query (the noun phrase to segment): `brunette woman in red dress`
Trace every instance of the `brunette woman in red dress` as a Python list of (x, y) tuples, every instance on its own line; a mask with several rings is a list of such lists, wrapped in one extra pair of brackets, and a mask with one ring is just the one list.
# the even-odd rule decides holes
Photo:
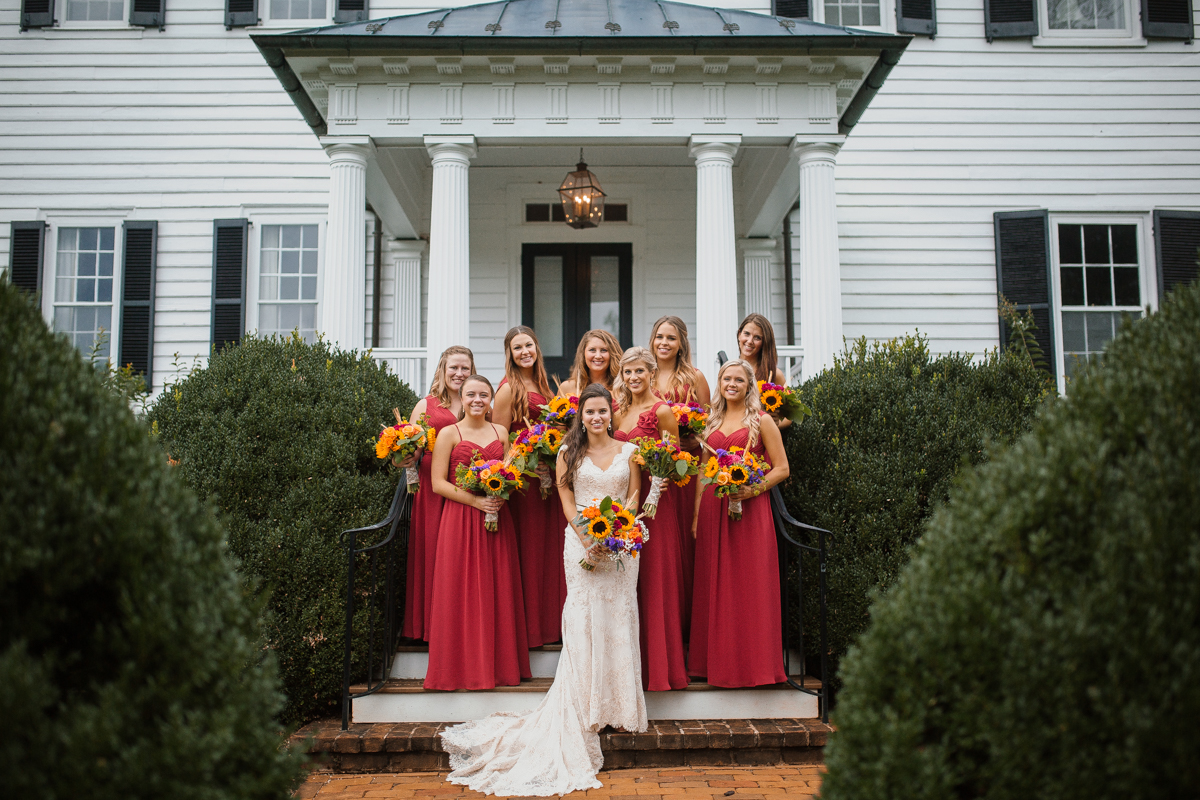
[[(402, 635), (408, 638), (428, 640), (437, 537), (444, 499), (432, 489), (432, 451), (415, 456), (420, 459), (420, 487), (413, 499), (406, 570), (406, 599)], [(464, 380), (475, 371), (472, 351), (468, 348), (455, 345), (442, 352), (428, 396), (418, 401), (410, 417), (413, 422), (426, 415), (437, 433), (458, 420), (463, 408), (459, 393)]]
[[(563, 534), (566, 524), (559, 500), (552, 494), (542, 499), (539, 481), (531, 478), (522, 490), (512, 495), (509, 502), (518, 537), (528, 643), (530, 647), (538, 647), (561, 639), (561, 617), (567, 590), (562, 556)], [(493, 420), (514, 433), (536, 420), (542, 408), (553, 395), (549, 387), (541, 350), (534, 331), (525, 326), (511, 328), (505, 338), (505, 378), (497, 392)], [(549, 465), (540, 465), (539, 469), (550, 470)]]
[[(644, 518), (651, 536), (641, 553), (638, 592), (643, 687), (651, 692), (686, 688), (688, 681), (683, 643), (684, 617), (686, 613), (683, 565), (683, 528), (679, 525), (681, 503), (691, 510), (692, 488), (667, 484), (662, 489), (654, 518)], [(668, 405), (654, 396), (651, 389), (657, 367), (655, 357), (644, 347), (633, 347), (626, 351), (620, 362), (620, 373), (616, 382), (617, 413), (614, 419), (614, 438), (623, 441), (633, 441), (643, 437), (658, 439), (666, 432), (678, 443), (678, 424)], [(640, 497), (650, 497), (651, 477), (644, 469)]]
[[(761, 314), (751, 313), (746, 316), (739, 326), (737, 338), (740, 358), (750, 364), (754, 372), (756, 381), (764, 381), (786, 386), (786, 378), (778, 366), (779, 362), (773, 328), (769, 320)], [(791, 425), (791, 420), (773, 413), (773, 417), (781, 430)]]
[(696, 541), (695, 577), (688, 665), (689, 675), (706, 677), (709, 684), (724, 687), (747, 687), (779, 683), (786, 680), (783, 661), (778, 556), (770, 499), (764, 493), (787, 478), (790, 471), (781, 435), (773, 419), (762, 411), (752, 367), (741, 359), (728, 361), (718, 372), (717, 390), (705, 432), (706, 443), (715, 450), (741, 447), (768, 461), (771, 466), (763, 484), (742, 488), (733, 498), (742, 500), (743, 518), (735, 521), (729, 517), (729, 498), (716, 499), (712, 487), (704, 487), (696, 503), (692, 531)]
[[(438, 536), (429, 638), (429, 662), (424, 688), (440, 690), (491, 689), (498, 685), (513, 685), (531, 677), (515, 529), (505, 502), (497, 498), (478, 496), (455, 485), (455, 472), (458, 465), (471, 463), (477, 454), (489, 459), (502, 459), (507, 451), (507, 429), (488, 420), (493, 394), (491, 383), (481, 375), (469, 376), (460, 389), (464, 415), (460, 421), (444, 429), (435, 442), (432, 471), (434, 491), (445, 499)], [(485, 514), (498, 512), (497, 531), (485, 530)]]
[(586, 332), (578, 345), (569, 379), (558, 387), (558, 396), (578, 396), (589, 384), (598, 383), (615, 396), (614, 384), (618, 374), (622, 349), (619, 342), (611, 332), (603, 329), (594, 329)]
[[(650, 349), (656, 359), (657, 369), (652, 388), (657, 396), (670, 403), (696, 403), (707, 408), (711, 400), (709, 385), (705, 376), (692, 365), (687, 326), (678, 316), (668, 315), (658, 319), (652, 327)], [(683, 548), (685, 609), (690, 608), (693, 582), (694, 543), (690, 536), (684, 536)], [(692, 523), (691, 502), (686, 498), (679, 506), (681, 531), (689, 531)], [(688, 432), (681, 436), (681, 447), (699, 459), (701, 451), (699, 440)], [(699, 481), (694, 481), (684, 490), (691, 493), (691, 501), (699, 490)], [(689, 634), (690, 618), (685, 613), (684, 624), (685, 641)]]

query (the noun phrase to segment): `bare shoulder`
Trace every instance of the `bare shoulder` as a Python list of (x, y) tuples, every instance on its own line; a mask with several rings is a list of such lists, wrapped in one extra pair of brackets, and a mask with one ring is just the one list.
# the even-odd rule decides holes
[(508, 434), (508, 430), (499, 424), (494, 422), (490, 423), (495, 431), (502, 441), (507, 441)]
[(782, 370), (777, 368), (775, 374), (773, 381), (775, 383), (782, 386), (786, 385), (786, 379)]
[(415, 419), (421, 417), (419, 416), (427, 411), (427, 398), (422, 397), (414, 407), (411, 413), (411, 418)]
[(578, 393), (573, 379), (569, 379), (559, 385), (556, 396), (561, 397), (568, 397), (579, 394)]

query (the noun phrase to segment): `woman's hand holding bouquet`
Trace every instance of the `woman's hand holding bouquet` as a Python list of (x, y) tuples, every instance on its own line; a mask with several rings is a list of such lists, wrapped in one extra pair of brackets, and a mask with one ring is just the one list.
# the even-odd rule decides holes
[(681, 487), (689, 483), (692, 476), (698, 473), (698, 463), (695, 457), (679, 448), (669, 433), (664, 432), (660, 438), (643, 437), (637, 440), (638, 449), (632, 456), (633, 462), (644, 468), (651, 475), (651, 489), (642, 507), (642, 516), (654, 519), (659, 499), (666, 483), (670, 481)]
[[(470, 465), (460, 464), (456, 470), (456, 485), (472, 493), (504, 501), (508, 500), (512, 492), (521, 488), (523, 484), (520, 469), (508, 461), (486, 460), (478, 455)], [(485, 529), (491, 531), (498, 530), (498, 506), (496, 510), (480, 509), (485, 511)]]
[(514, 463), (519, 462), (522, 470), (526, 475), (539, 477), (542, 499), (548, 497), (553, 487), (553, 482), (549, 466), (554, 462), (564, 437), (562, 430), (542, 423), (536, 423), (525, 427), (514, 435), (512, 456)]
[(701, 480), (702, 485), (715, 485), (714, 496), (730, 498), (729, 507), (729, 515), (731, 519), (738, 520), (742, 519), (742, 498), (748, 489), (752, 495), (760, 493), (765, 482), (766, 473), (770, 470), (770, 465), (743, 448), (734, 447), (727, 450), (722, 449), (714, 450), (706, 465)]
[[(617, 562), (619, 568), (623, 568), (622, 558), (627, 556), (635, 560), (649, 537), (645, 524), (631, 512), (607, 496), (596, 503), (584, 509), (571, 523), (582, 531), (580, 535), (592, 541), (592, 547), (598, 546), (609, 559)], [(596, 566), (585, 557), (579, 563), (582, 568), (590, 571)]]
[(405, 469), (408, 492), (413, 495), (418, 491), (420, 483), (420, 474), (415, 462), (421, 451), (432, 448), (434, 435), (432, 427), (425, 416), (418, 422), (408, 422), (402, 418), (397, 409), (393, 409), (398, 423), (394, 426), (384, 427), (375, 444), (377, 459), (389, 459), (396, 467)]
[(801, 401), (797, 392), (791, 388), (765, 381), (758, 381), (758, 388), (763, 409), (769, 413), (777, 419), (788, 419), (797, 424), (801, 423), (804, 418), (812, 414), (811, 409)]

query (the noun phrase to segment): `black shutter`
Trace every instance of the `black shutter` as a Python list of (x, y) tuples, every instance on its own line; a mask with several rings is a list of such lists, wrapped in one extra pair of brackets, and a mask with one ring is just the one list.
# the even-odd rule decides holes
[(130, 26), (153, 27), (161, 29), (165, 28), (165, 0), (131, 0), (130, 15)]
[(238, 343), (244, 332), (248, 221), (244, 219), (222, 219), (214, 221), (213, 267), (212, 341), (215, 351), (220, 351), (227, 343)]
[[(1048, 214), (1046, 210), (1013, 212), (995, 212), (994, 226), (997, 280), (997, 292), (1002, 294), (1022, 312), (1031, 309), (1037, 327), (1036, 338), (1047, 358), (1051, 374), (1057, 377), (1057, 366), (1051, 293), (1052, 281), (1051, 276), (1052, 262), (1051, 258)], [(1000, 347), (1006, 347), (1009, 336), (1008, 325), (1000, 321)]]
[(1143, 35), (1147, 38), (1181, 39), (1190, 42), (1193, 37), (1193, 21), (1192, 0), (1141, 0), (1141, 14)]
[(772, 7), (774, 16), (797, 19), (811, 19), (811, 13), (810, 0), (773, 0)]
[(1168, 292), (1179, 286), (1188, 284), (1200, 277), (1200, 212), (1156, 210), (1154, 214), (1154, 225), (1159, 297), (1160, 302)]
[(901, 33), (935, 35), (937, 30), (936, 19), (936, 0), (897, 0), (896, 8), (897, 20), (897, 31)]
[(24, 31), (31, 28), (39, 28), (50, 27), (54, 25), (54, 0), (22, 0), (20, 23), (20, 30)]
[(336, 4), (333, 19), (334, 23), (357, 22), (367, 20), (369, 11), (368, 6), (368, 0), (335, 0)]
[(120, 309), (121, 331), (118, 358), (118, 366), (132, 365), (134, 370), (144, 375), (147, 389), (152, 390), (155, 279), (157, 254), (157, 221), (126, 221), (123, 230), (124, 236), (121, 304)]
[(226, 0), (225, 15), (225, 23), (227, 30), (236, 27), (246, 27), (259, 25), (258, 8), (258, 0)]
[(10, 282), (25, 292), (36, 293), (41, 291), (46, 223), (42, 221), (30, 222), (13, 221), (11, 225), (9, 269), (8, 273)]
[(996, 38), (1018, 38), (1035, 36), (1039, 34), (1035, 0), (984, 0), (985, 28), (986, 39), (990, 42)]

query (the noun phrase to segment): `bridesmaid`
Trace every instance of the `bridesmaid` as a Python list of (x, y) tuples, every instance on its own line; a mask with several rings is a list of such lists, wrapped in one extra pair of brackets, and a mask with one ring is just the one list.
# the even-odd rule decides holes
[[(407, 638), (428, 640), (437, 536), (444, 500), (432, 487), (432, 453), (420, 454), (420, 489), (414, 497), (409, 532), (409, 547), (406, 568), (406, 599), (402, 635)], [(447, 425), (452, 425), (461, 417), (462, 407), (460, 390), (464, 381), (475, 372), (472, 350), (455, 345), (442, 352), (428, 395), (417, 403), (410, 417), (415, 422), (425, 413), (439, 435)]]
[(596, 383), (602, 385), (613, 395), (614, 384), (619, 372), (618, 362), (621, 352), (620, 344), (612, 333), (603, 329), (594, 329), (585, 333), (578, 346), (569, 379), (560, 385), (558, 391), (559, 396), (578, 396), (589, 384)]
[[(562, 556), (563, 534), (566, 524), (559, 502), (553, 495), (542, 499), (538, 480), (527, 480), (524, 489), (511, 497), (510, 504), (518, 539), (528, 641), (529, 647), (538, 647), (561, 639), (561, 617), (567, 591)], [(505, 376), (496, 395), (494, 421), (514, 433), (536, 419), (542, 406), (552, 397), (539, 344), (533, 329), (518, 325), (507, 332), (504, 342), (506, 355)], [(547, 464), (539, 469), (550, 469)]]
[[(739, 326), (737, 338), (740, 358), (750, 364), (754, 371), (756, 381), (765, 381), (786, 386), (784, 373), (778, 367), (779, 362), (772, 325), (764, 315), (752, 313), (746, 316)], [(782, 430), (791, 425), (791, 420), (775, 417), (777, 423)]]
[[(683, 561), (683, 530), (679, 523), (681, 502), (691, 511), (692, 491), (669, 484), (662, 490), (655, 518), (644, 518), (651, 536), (641, 555), (638, 589), (643, 689), (661, 691), (686, 688), (688, 681), (683, 644), (685, 604)], [(632, 441), (643, 437), (660, 438), (665, 431), (678, 442), (678, 425), (669, 407), (651, 392), (657, 364), (651, 352), (642, 347), (633, 347), (626, 351), (620, 362), (620, 373), (616, 382), (617, 413), (614, 419), (614, 439)], [(639, 497), (648, 498), (650, 490), (650, 475), (644, 471)]]
[[(507, 506), (501, 499), (479, 496), (455, 486), (455, 468), (471, 462), (477, 453), (487, 458), (502, 458), (507, 450), (507, 429), (487, 420), (494, 391), (488, 379), (474, 374), (465, 380), (461, 389), (463, 411), (459, 422), (447, 427), (435, 442), (432, 471), (434, 491), (446, 499), (439, 529), (429, 633), (429, 665), (423, 687), (436, 690), (491, 689), (498, 685), (514, 685), (531, 677), (527, 644), (515, 529)], [(486, 531), (483, 519), (488, 512), (498, 512), (498, 530)]]
[(752, 367), (743, 360), (731, 360), (722, 366), (717, 376), (718, 394), (713, 404), (705, 432), (707, 444), (714, 449), (745, 448), (772, 464), (764, 484), (742, 488), (734, 498), (743, 500), (743, 519), (734, 522), (728, 515), (729, 498), (716, 499), (710, 486), (701, 492), (695, 505), (691, 531), (696, 540), (695, 580), (688, 667), (689, 675), (706, 677), (709, 684), (724, 687), (750, 687), (786, 681), (783, 663), (778, 552), (769, 496), (761, 496), (788, 477), (789, 467), (780, 432), (771, 416), (762, 412)]

